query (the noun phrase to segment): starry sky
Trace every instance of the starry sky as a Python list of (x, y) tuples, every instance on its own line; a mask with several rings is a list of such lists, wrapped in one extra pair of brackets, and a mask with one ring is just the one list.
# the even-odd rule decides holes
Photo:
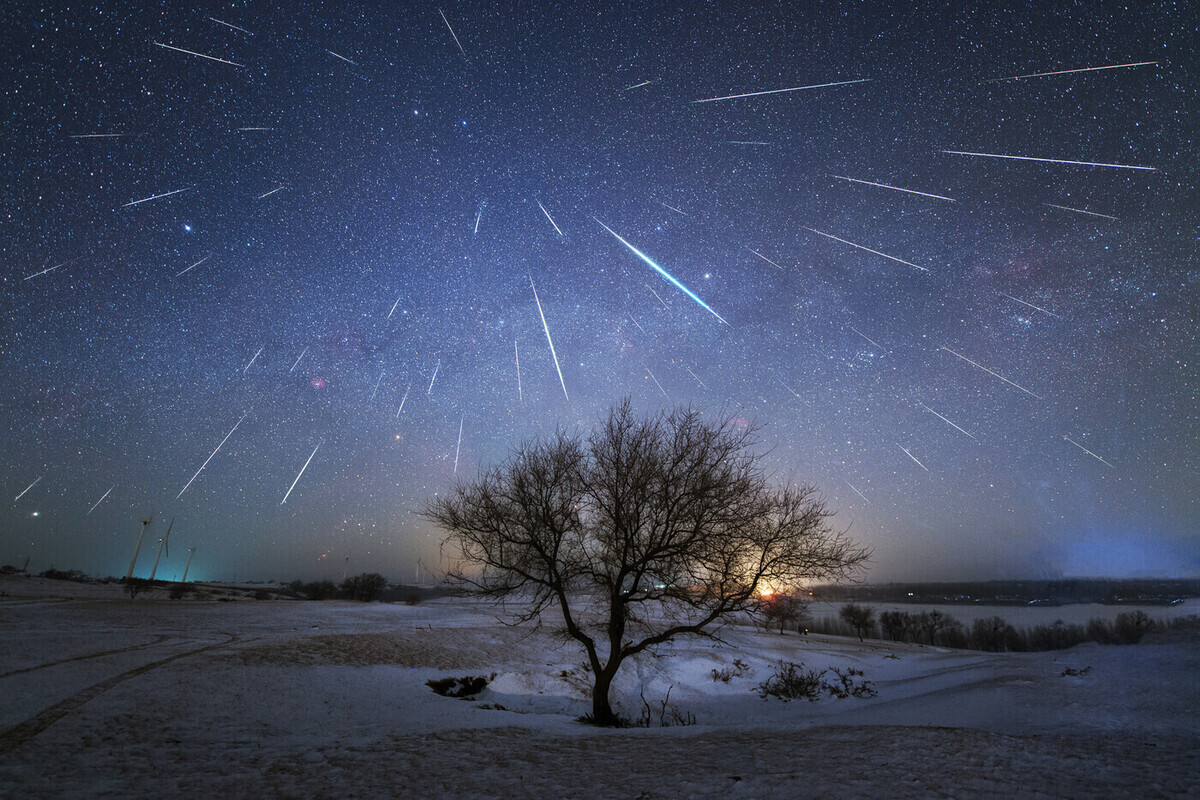
[(313, 579), (376, 571), (402, 581), (439, 562), (440, 533), (415, 514), (425, 499), (557, 426), (584, 432), (625, 395), (643, 412), (683, 403), (759, 424), (765, 468), (778, 480), (814, 482), (853, 536), (876, 549), (869, 580), (1200, 574), (1200, 407), (1198, 403), (1198, 14), (1185, 3), (1089, 4), (677, 3), (179, 3), (82, 5), (52, 2), (6, 8), (0, 213), (0, 562), (122, 576), (150, 514), (135, 575), (148, 575), (168, 523), (175, 523), (156, 577), (178, 579), (193, 548), (189, 579)]

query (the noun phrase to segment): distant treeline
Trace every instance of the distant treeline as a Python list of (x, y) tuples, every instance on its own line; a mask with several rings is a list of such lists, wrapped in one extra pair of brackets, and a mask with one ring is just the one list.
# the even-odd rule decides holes
[(1157, 622), (1140, 610), (1119, 613), (1113, 621), (1094, 617), (1084, 625), (1060, 621), (1018, 629), (999, 616), (977, 619), (968, 627), (949, 615), (937, 610), (928, 610), (915, 613), (892, 610), (876, 613), (872, 607), (855, 604), (844, 605), (838, 616), (812, 620), (806, 626), (809, 631), (833, 635), (890, 640), (993, 652), (1020, 652), (1065, 649), (1087, 642), (1103, 644), (1137, 644), (1151, 631), (1200, 631), (1200, 617), (1193, 615)]
[(1041, 605), (1087, 603), (1165, 605), (1200, 596), (1200, 579), (1148, 579), (1126, 580), (1096, 579), (1061, 579), (1049, 580), (919, 583), (901, 583), (874, 585), (825, 585), (814, 587), (812, 599), (831, 602), (854, 602), (940, 604)]

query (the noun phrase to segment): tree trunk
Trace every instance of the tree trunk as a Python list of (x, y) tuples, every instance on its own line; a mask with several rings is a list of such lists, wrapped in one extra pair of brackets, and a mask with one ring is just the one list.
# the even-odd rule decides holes
[(609, 692), (615, 671), (603, 670), (595, 672), (592, 702), (593, 707), (592, 714), (592, 720), (594, 724), (602, 726), (613, 726), (618, 722), (618, 717), (612, 710), (609, 699)]

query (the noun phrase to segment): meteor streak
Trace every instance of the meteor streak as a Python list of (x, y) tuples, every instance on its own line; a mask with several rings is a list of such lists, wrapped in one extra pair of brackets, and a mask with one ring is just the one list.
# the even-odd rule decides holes
[(459, 40), (444, 13), (439, 8), (439, 13), (450, 32), (464, 59), (470, 60), (469, 59)]
[(355, 62), (333, 51), (327, 49), (324, 51), (331, 55), (345, 62), (357, 67), (359, 65)]
[(745, 248), (754, 255), (781, 270), (785, 269), (782, 266), (753, 249), (748, 247)]
[(626, 87), (623, 91), (628, 91), (634, 89), (641, 88), (651, 84), (655, 81), (651, 80), (646, 80), (639, 83)]
[(539, 201), (535, 201), (543, 212), (547, 218), (551, 223), (561, 238), (565, 235), (557, 225), (549, 213), (545, 208)]
[(210, 16), (207, 18), (219, 24), (252, 36), (253, 33), (245, 29)]
[(172, 50), (195, 56), (209, 60), (237, 67), (243, 67), (245, 65), (216, 57), (161, 43), (152, 40), (152, 43), (163, 48)]
[(692, 104), (696, 104), (743, 98), (792, 92), (867, 82), (873, 79), (858, 79), (852, 80), (801, 86), (774, 90), (762, 91), (710, 98), (692, 101)]
[(849, 241), (805, 226), (800, 226), (804, 229), (822, 236), (883, 257), (909, 266), (925, 272), (930, 272), (927, 268), (917, 265), (913, 263)]
[(308, 347), (306, 346), (296, 360), (292, 367), (289, 371), (289, 373), (293, 372), (303, 358), (307, 351)]
[(1055, 71), (1012, 76), (988, 80), (983, 83), (999, 82), (1023, 79), (1028, 78), (1087, 72), (1152, 65), (1158, 64), (1158, 61), (1148, 61), (1123, 64)]
[(894, 186), (886, 184), (857, 179), (831, 174), (832, 177), (850, 182), (862, 184), (891, 190), (913, 194), (932, 198), (945, 200), (951, 202), (957, 202), (953, 198)]
[(292, 491), (304, 473), (312, 459), (315, 455), (321, 444), (319, 443), (314, 449), (291, 485), (280, 504), (285, 504)]
[(243, 413), (243, 415), (222, 441), (210, 455), (178, 494), (176, 500), (180, 497), (198, 476), (220, 449), (241, 423), (245, 419), (249, 412)]
[(1119, 221), (1119, 218), (1109, 215), (1089, 211), (1082, 209), (1075, 208), (1049, 203), (1044, 204), (1053, 208), (1076, 213), (1104, 218), (1110, 220)]
[(477, 216), (475, 221), (473, 235), (477, 235), (482, 214), (482, 207), (477, 211)]
[(1066, 441), (1071, 443), (1084, 452), (1108, 466), (1115, 469), (1114, 465), (1108, 462), (1104, 459), (1072, 439), (1068, 436), (1064, 434), (1063, 439)]
[(860, 331), (852, 326), (848, 326), (852, 331), (865, 340), (874, 346), (886, 352), (888, 348), (885, 348), (881, 345), (868, 337)]
[(977, 438), (950, 420), (922, 403), (919, 403), (920, 406), (948, 424), (952, 427), (973, 439)]
[(381, 370), (381, 373), (377, 380), (377, 381), (368, 402), (373, 401), (383, 377), (385, 376), (385, 371)]
[(736, 145), (759, 146), (768, 146), (773, 143), (761, 141), (735, 140), (725, 140), (725, 143)]
[(708, 311), (725, 325), (729, 323), (696, 295), (664, 269), (593, 215), (594, 220), (603, 227), (627, 248), (671, 283), (686, 294), (702, 307)]
[(685, 368), (692, 376), (703, 388), (708, 389), (708, 388), (695, 372), (690, 369), (690, 368), (685, 366)]
[(669, 403), (671, 399), (653, 374), (647, 366), (646, 371), (649, 376)]
[(185, 188), (164, 193), (133, 201), (122, 205), (122, 208), (132, 206), (177, 194), (188, 190), (192, 187), (185, 187)]
[(685, 216), (689, 216), (687, 213), (673, 206), (671, 206), (661, 201), (656, 201), (661, 205), (670, 210), (674, 211), (679, 214)]
[(257, 358), (264, 348), (260, 347), (259, 349), (248, 363), (243, 370), (244, 375)]
[(454, 474), (457, 474), (457, 469), (461, 447), (461, 443), (463, 431), (463, 427), (465, 422), (465, 410), (460, 419), (460, 429), (458, 435), (458, 441), (456, 447), (454, 466)]
[(95, 510), (111, 492), (114, 487), (110, 487), (110, 489), (104, 493), (104, 495), (86, 512), (85, 516), (90, 515), (91, 512)]
[(897, 443), (898, 447), (905, 452), (905, 454), (927, 472), (929, 471), (922, 463), (905, 448)]
[(440, 357), (437, 361), (429, 386), (427, 390), (427, 395), (430, 395), (440, 367)]
[(72, 261), (66, 261), (36, 273), (27, 276), (22, 279), (22, 282), (29, 280), (54, 271), (63, 266), (72, 263)]
[(14, 503), (18, 501), (31, 489), (41, 480), (43, 476), (39, 476), (37, 479), (28, 486), (19, 494), (14, 498)]
[(644, 329), (637, 320), (632, 317), (627, 315), (631, 322), (644, 334), (646, 333)]
[(1020, 156), (966, 151), (938, 150), (942, 153), (1025, 161), (1036, 162), (1123, 169), (1147, 171), (1158, 171), (1157, 168), (1144, 166), (1125, 165), (1112, 163), (1092, 162)]
[(271, 195), (285, 188), (284, 186), (280, 186), (259, 196), (255, 199), (262, 199)]
[(871, 504), (868, 498), (864, 494), (851, 484), (847, 481), (849, 480), (843, 479), (847, 486), (848, 486), (869, 505)]
[(402, 400), (397, 412), (396, 417), (398, 419), (403, 409), (405, 403), (409, 394), (411, 387), (411, 382), (406, 388), (405, 392), (402, 398)]
[(569, 401), (569, 396), (567, 392), (553, 343), (535, 287), (531, 277), (530, 278), (531, 286), (539, 313), (552, 355), (565, 398)]
[(79, 139), (102, 138), (118, 138), (123, 136), (126, 134), (112, 133), (110, 134), (86, 134), (72, 135), (68, 138)]
[(1027, 306), (1041, 312), (1056, 318), (1061, 318), (1060, 316), (1043, 308), (1037, 306), (1002, 292), (999, 292), (1000, 295), (1009, 299)]
[(241, 131), (268, 131), (273, 130), (273, 128), (267, 127), (240, 127), (236, 130)]
[(179, 277), (208, 260), (212, 257), (211, 252), (209, 255), (194, 263), (180, 272), (176, 273), (175, 277)]
[(659, 301), (665, 309), (669, 310), (670, 308), (663, 298), (650, 286), (646, 285), (646, 287)]
[(516, 366), (516, 373), (518, 385), (519, 401), (523, 401), (523, 394), (520, 374), (519, 353), (517, 340), (514, 340), (514, 350)]
[(402, 292), (397, 298), (391, 309), (386, 319), (391, 320), (392, 316), (402, 297)]
[(974, 361), (944, 346), (940, 346), (940, 349), (944, 350), (974, 366), (994, 376), (1037, 399), (1042, 400), (1042, 397), (989, 369)]

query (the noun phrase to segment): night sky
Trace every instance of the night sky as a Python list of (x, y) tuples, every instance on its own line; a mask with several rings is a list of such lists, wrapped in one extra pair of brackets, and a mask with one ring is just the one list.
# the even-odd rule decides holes
[(997, 4), (987, 11), (883, 3), (707, 4), (250, 3), (71, 6), (54, 2), (5, 8), (0, 215), (0, 562), (124, 576), (144, 518), (153, 514), (135, 574), (148, 575), (167, 523), (176, 522), (157, 577), (178, 578), (193, 547), (189, 579), (309, 579), (377, 571), (399, 581), (438, 563), (441, 534), (415, 514), (426, 498), (557, 426), (585, 431), (626, 394), (644, 412), (682, 403), (760, 424), (766, 468), (778, 479), (814, 482), (853, 536), (876, 549), (869, 580), (1200, 574), (1198, 164), (1199, 12), (1188, 4)]

